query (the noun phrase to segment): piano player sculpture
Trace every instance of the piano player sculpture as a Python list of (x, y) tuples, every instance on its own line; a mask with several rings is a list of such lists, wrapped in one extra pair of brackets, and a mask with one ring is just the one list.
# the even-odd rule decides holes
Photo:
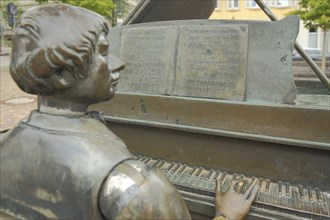
[[(213, 13), (215, 0), (188, 0), (172, 1), (142, 0), (121, 26), (111, 28), (109, 32), (110, 51), (126, 63), (116, 95), (110, 102), (104, 102), (91, 106), (89, 110), (102, 110), (104, 118), (109, 128), (123, 140), (136, 159), (161, 169), (182, 195), (193, 218), (200, 219), (211, 219), (214, 214), (215, 178), (238, 177), (245, 181), (250, 181), (256, 176), (259, 180), (260, 189), (246, 219), (330, 219), (330, 213), (330, 117), (329, 100), (327, 106), (299, 104), (299, 96), (305, 93), (296, 86), (292, 71), (292, 50), (299, 30), (299, 17), (289, 16), (279, 21), (251, 20), (213, 20), (208, 17)], [(227, 9), (221, 8), (219, 13), (225, 13)], [(257, 8), (250, 13), (260, 13)], [(242, 8), (245, 2), (239, 1)]]
[[(21, 16), (14, 30), (11, 69), (12, 78), (23, 91), (40, 96), (38, 110), (32, 112), (29, 118), (10, 131), (1, 142), (1, 182), (0, 195), (1, 199), (0, 212), (16, 218), (40, 219), (186, 219), (191, 217), (181, 196), (161, 171), (134, 159), (122, 141), (106, 127), (101, 115), (96, 112), (88, 112), (87, 107), (91, 104), (109, 100), (114, 96), (119, 77), (119, 72), (125, 65), (118, 59), (109, 54), (109, 45), (107, 40), (108, 26), (102, 17), (88, 10), (63, 4), (34, 7)], [(238, 178), (234, 180), (228, 179), (222, 182), (224, 187), (218, 187), (216, 198), (216, 219), (226, 218), (235, 219), (242, 218), (247, 212), (258, 190), (257, 179), (248, 183)]]

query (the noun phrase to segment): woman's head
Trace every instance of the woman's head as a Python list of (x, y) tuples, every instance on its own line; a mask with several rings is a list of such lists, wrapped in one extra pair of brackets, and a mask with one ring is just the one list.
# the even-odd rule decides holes
[(33, 8), (24, 13), (18, 22), (14, 30), (13, 35), (12, 62), (11, 61), (10, 71), (14, 80), (22, 90), (28, 93), (42, 95), (52, 95), (68, 89), (82, 79), (86, 78), (93, 59), (100, 35), (106, 36), (108, 32), (108, 26), (104, 18), (97, 14), (89, 10), (64, 4), (46, 5)]

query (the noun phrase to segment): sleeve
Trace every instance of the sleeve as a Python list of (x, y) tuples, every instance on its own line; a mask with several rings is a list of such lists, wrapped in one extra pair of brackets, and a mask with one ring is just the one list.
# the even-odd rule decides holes
[(169, 182), (164, 174), (157, 168), (151, 167), (139, 161), (131, 160), (127, 160), (114, 168), (105, 181), (100, 192), (99, 201), (100, 210), (106, 219), (191, 219), (189, 212), (181, 196), (173, 185)]

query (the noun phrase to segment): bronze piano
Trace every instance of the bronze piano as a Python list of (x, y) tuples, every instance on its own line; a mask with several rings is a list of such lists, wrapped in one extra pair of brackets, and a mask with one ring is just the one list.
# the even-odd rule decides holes
[[(129, 94), (118, 94), (114, 101), (95, 108), (104, 110), (106, 120), (110, 129), (125, 141), (130, 151), (136, 155), (136, 159), (160, 168), (177, 188), (183, 196), (194, 218), (199, 219), (211, 219), (214, 214), (214, 198), (215, 178), (227, 179), (233, 177), (244, 178), (248, 183), (254, 178), (260, 178), (260, 190), (247, 218), (274, 219), (329, 219), (330, 213), (329, 171), (330, 167), (329, 150), (329, 109), (292, 106), (276, 106), (240, 104), (221, 101), (214, 101), (209, 103), (205, 100), (199, 100)], [(227, 126), (234, 121), (238, 129), (234, 131), (223, 130)], [(219, 129), (211, 127), (219, 122)], [(210, 123), (210, 127), (206, 128), (203, 122)], [(133, 111), (131, 116), (125, 115)]]
[[(247, 219), (330, 219), (330, 113), (329, 106), (298, 105), (295, 101), (297, 93), (291, 71), (292, 61), (291, 57), (292, 49), (298, 30), (298, 20), (294, 17), (277, 22), (188, 20), (172, 22), (166, 21), (143, 23), (158, 20), (170, 20), (171, 13), (168, 6), (165, 10), (169, 13), (157, 13), (149, 8), (159, 9), (165, 1), (143, 1), (124, 24), (133, 24), (110, 29), (110, 51), (126, 62), (126, 68), (122, 74), (118, 93), (112, 101), (96, 105), (91, 108), (103, 111), (105, 119), (110, 129), (126, 142), (127, 146), (137, 159), (162, 170), (183, 196), (194, 219), (211, 219), (214, 215), (214, 201), (215, 179), (219, 177), (225, 186), (229, 178), (240, 178), (249, 184), (254, 177), (259, 179), (260, 188)], [(174, 10), (174, 19), (180, 19), (180, 10)], [(200, 7), (200, 1), (193, 1), (195, 9)], [(276, 37), (265, 44), (265, 37)], [(214, 71), (224, 77), (218, 78)], [(180, 1), (183, 5), (190, 1)], [(197, 18), (188, 16), (183, 19)]]

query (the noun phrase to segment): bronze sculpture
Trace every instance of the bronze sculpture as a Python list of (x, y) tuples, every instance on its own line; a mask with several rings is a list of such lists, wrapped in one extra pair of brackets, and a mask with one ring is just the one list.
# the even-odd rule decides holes
[[(124, 143), (105, 126), (99, 113), (95, 112), (87, 112), (87, 107), (91, 104), (108, 100), (113, 97), (119, 77), (119, 71), (125, 67), (122, 62), (109, 54), (109, 46), (106, 38), (108, 26), (102, 17), (88, 10), (64, 4), (33, 7), (21, 17), (14, 30), (11, 69), (12, 78), (24, 92), (39, 95), (39, 106), (37, 111), (33, 111), (28, 119), (22, 122), (1, 140), (1, 186), (0, 190), (1, 202), (0, 211), (16, 217), (30, 218), (95, 219), (185, 219), (191, 218), (182, 198), (160, 170), (152, 169), (141, 162), (133, 160)], [(217, 190), (216, 207), (218, 218), (242, 218), (247, 212), (258, 189), (255, 180), (245, 192), (241, 192), (240, 185), (237, 181), (231, 181), (230, 190), (224, 193)]]

